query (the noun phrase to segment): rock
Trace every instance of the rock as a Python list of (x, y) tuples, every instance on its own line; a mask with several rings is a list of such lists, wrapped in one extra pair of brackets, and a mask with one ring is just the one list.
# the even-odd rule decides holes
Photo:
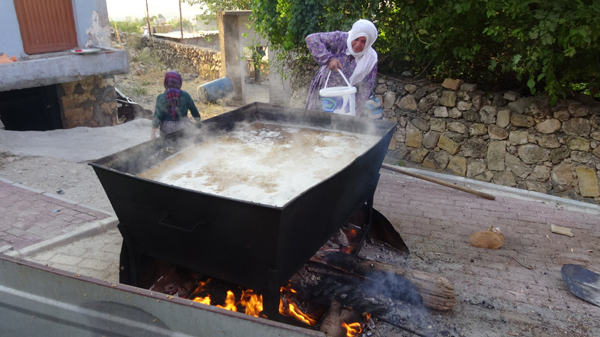
[(493, 172), (492, 172), (488, 170), (488, 171), (474, 177), (477, 180), (481, 181), (490, 182), (492, 179), (494, 175)]
[(406, 143), (405, 141), (406, 146), (416, 148), (420, 148), (422, 144), (423, 136), (420, 130), (410, 123), (408, 123), (406, 129)]
[(505, 157), (506, 151), (504, 142), (500, 141), (491, 141), (488, 147), (487, 154), (487, 166), (489, 170), (498, 171), (504, 171), (505, 167)]
[(394, 118), (396, 116), (394, 110), (390, 109), (382, 109), (382, 113), (383, 117), (388, 118)]
[(411, 123), (416, 127), (425, 132), (429, 130), (429, 125), (427, 122), (427, 121), (420, 117), (416, 117), (412, 119)]
[(429, 150), (420, 148), (421, 149), (416, 149), (410, 152), (410, 160), (416, 163), (422, 163), (425, 157), (429, 152)]
[(481, 108), (480, 113), (481, 117), (481, 121), (486, 124), (494, 124), (496, 123), (496, 119), (497, 111), (495, 106), (490, 106), (488, 105)]
[(538, 181), (543, 182), (547, 181), (550, 177), (550, 168), (544, 165), (536, 165), (529, 177), (529, 179), (532, 179)]
[(501, 109), (497, 114), (497, 118), (496, 125), (499, 127), (503, 128), (509, 125), (510, 123), (511, 110), (509, 109)]
[(486, 141), (482, 139), (474, 138), (470, 138), (463, 142), (461, 146), (462, 155), (465, 157), (478, 158), (485, 158), (488, 150), (488, 145)]
[(453, 155), (457, 153), (459, 149), (459, 145), (445, 135), (441, 135), (438, 142), (438, 147), (443, 150), (444, 150)]
[(587, 137), (590, 133), (591, 129), (590, 127), (590, 123), (587, 119), (579, 118), (573, 118), (563, 123), (562, 131), (567, 134), (573, 136), (582, 136)]
[(467, 170), (466, 177), (471, 178), (485, 172), (486, 168), (486, 166), (484, 160), (475, 160), (467, 164)]
[(477, 123), (481, 122), (481, 117), (478, 111), (473, 110), (469, 110), (464, 112), (463, 113), (463, 117), (465, 121), (473, 122), (477, 122)]
[(421, 88), (417, 88), (417, 90), (413, 93), (414, 99), (418, 101), (419, 100), (423, 97), (428, 93), (427, 88), (428, 87), (419, 87)]
[(412, 84), (406, 84), (405, 86), (404, 84), (404, 89), (409, 93), (414, 93), (416, 91), (417, 87), (416, 85)]
[(460, 176), (464, 176), (466, 175), (467, 165), (466, 159), (462, 157), (458, 156), (453, 156), (455, 157), (452, 157), (448, 164), (447, 169), (451, 171), (455, 174)]
[(434, 110), (434, 116), (444, 118), (449, 117), (448, 111), (446, 107), (442, 106), (443, 107), (436, 107)]
[(482, 124), (472, 124), (469, 128), (469, 134), (472, 136), (483, 135), (488, 133), (488, 130), (486, 126)]
[(516, 101), (517, 97), (517, 93), (509, 91), (510, 92), (506, 92), (503, 96), (503, 98), (509, 101)]
[(482, 95), (473, 95), (472, 100), (473, 105), (472, 108), (476, 110), (480, 110), (483, 105)]
[(408, 120), (406, 116), (401, 116), (399, 122), (400, 126), (405, 127), (408, 122)]
[(452, 90), (458, 90), (464, 82), (463, 80), (457, 79), (446, 78), (442, 84), (442, 87)]
[(414, 98), (412, 95), (407, 95), (403, 97), (402, 97), (398, 103), (397, 104), (398, 107), (402, 109), (417, 110), (418, 107)]
[(387, 91), (384, 96), (383, 103), (383, 108), (390, 109), (393, 107), (396, 101), (397, 95), (396, 93), (391, 91)]
[(459, 109), (455, 108), (451, 108), (448, 113), (450, 118), (458, 119), (458, 118), (462, 117), (462, 113)]
[(550, 160), (553, 164), (557, 164), (561, 162), (564, 159), (570, 157), (571, 151), (565, 146), (559, 148), (551, 150), (550, 159)]
[(547, 193), (548, 189), (546, 188), (546, 184), (540, 182), (530, 181), (525, 181), (527, 190), (537, 192), (543, 193)]
[(511, 122), (514, 126), (521, 127), (531, 127), (535, 125), (535, 121), (534, 121), (533, 117), (521, 114), (516, 113), (511, 116)]
[(422, 113), (426, 113), (430, 111), (431, 110), (433, 106), (435, 106), (439, 104), (439, 98), (437, 94), (436, 93), (432, 93), (432, 94), (426, 96), (422, 98), (419, 102), (418, 107), (418, 111)]
[(570, 186), (572, 182), (573, 178), (573, 172), (571, 164), (562, 163), (554, 167), (551, 174), (552, 182), (554, 186), (561, 185), (566, 185)]
[(511, 131), (509, 135), (509, 141), (511, 145), (516, 145), (527, 144), (528, 140), (528, 135), (529, 135), (528, 131)]
[(561, 145), (556, 135), (555, 134), (551, 134), (549, 135), (542, 135), (536, 139), (539, 145), (546, 148), (559, 148)]
[(472, 92), (476, 90), (477, 90), (477, 84), (469, 84), (465, 83), (460, 86), (460, 90), (463, 90), (468, 92)]
[(588, 116), (589, 112), (589, 109), (581, 103), (577, 102), (578, 103), (573, 103), (569, 104), (569, 112), (572, 117), (583, 117)]
[(506, 154), (505, 159), (505, 163), (506, 167), (516, 175), (521, 178), (525, 178), (532, 172), (532, 168), (529, 166), (524, 164), (520, 159), (515, 156), (510, 154)]
[(445, 130), (445, 126), (446, 124), (444, 120), (436, 118), (431, 118), (429, 121), (430, 125), (430, 129), (434, 131), (444, 132)]
[(595, 131), (590, 134), (590, 137), (595, 140), (599, 140), (600, 142), (600, 131)]
[(436, 161), (428, 156), (428, 157), (425, 158), (422, 164), (424, 168), (429, 168), (437, 170), (439, 169), (439, 166)]
[(471, 109), (473, 105), (471, 102), (459, 101), (457, 104), (457, 106), (458, 110), (463, 111), (465, 111)]
[(516, 184), (516, 179), (513, 173), (508, 171), (502, 171), (500, 172), (496, 172), (493, 177), (493, 182), (496, 184), (505, 186), (514, 187)]
[(573, 137), (568, 139), (566, 143), (570, 150), (575, 151), (584, 151), (586, 152), (590, 150), (590, 142), (588, 139), (580, 137)]
[(397, 127), (394, 133), (394, 138), (399, 142), (404, 143), (406, 138), (406, 128), (403, 128)]
[(461, 90), (457, 92), (457, 98), (462, 101), (466, 103), (471, 100), (471, 98), (467, 92), (462, 90)]
[(585, 167), (581, 166), (576, 168), (577, 178), (579, 183), (579, 187), (580, 195), (584, 197), (596, 197), (600, 196), (600, 191), (598, 183), (598, 179), (595, 170)]
[(456, 104), (457, 95), (455, 91), (447, 91), (447, 90), (442, 92), (442, 95), (440, 99), (440, 104), (447, 107), (454, 107)]
[(548, 119), (541, 123), (536, 125), (536, 129), (540, 132), (546, 134), (554, 133), (559, 130), (560, 130), (561, 124), (560, 120), (554, 119)]
[(519, 114), (523, 114), (523, 113), (527, 107), (528, 108), (530, 104), (530, 100), (527, 98), (521, 98), (517, 100), (517, 101), (509, 103), (508, 105), (511, 109)]
[(445, 151), (439, 151), (434, 154), (434, 159), (439, 166), (439, 168), (443, 170), (444, 169), (446, 168), (451, 157), (452, 156)]
[(447, 124), (447, 128), (450, 132), (451, 131), (463, 134), (467, 131), (467, 126), (462, 123), (458, 122), (452, 122)]
[(512, 145), (511, 145), (507, 147), (507, 152), (511, 154), (516, 155), (517, 153), (517, 147)]
[(592, 126), (596, 128), (600, 128), (600, 115), (594, 115), (590, 118), (590, 122)]
[(537, 142), (536, 135), (532, 134), (529, 134), (528, 137), (528, 143), (536, 144)]
[(505, 130), (495, 125), (490, 125), (488, 128), (488, 133), (490, 137), (490, 139), (501, 140), (506, 139), (509, 135), (509, 133)]
[(553, 115), (554, 117), (555, 118), (562, 122), (567, 121), (570, 117), (570, 115), (568, 111), (562, 110), (558, 110), (560, 111), (555, 111)]
[(544, 148), (542, 148), (537, 145), (529, 144), (523, 145), (518, 147), (518, 154), (520, 158), (524, 163), (529, 164), (533, 164), (544, 161), (548, 159), (548, 157), (545, 152)]
[(492, 101), (492, 105), (498, 107), (504, 107), (506, 106), (508, 102), (507, 100), (503, 98), (502, 94), (498, 93), (495, 93), (493, 96)]
[(577, 151), (571, 151), (570, 159), (575, 162), (586, 164), (594, 165), (598, 162), (598, 158), (592, 154), (587, 152)]
[(596, 147), (593, 152), (592, 152), (595, 156), (600, 158), (600, 147)]
[(437, 145), (438, 141), (439, 141), (440, 133), (435, 131), (429, 131), (424, 135), (423, 142), (423, 147), (430, 149), (434, 149)]
[(384, 94), (387, 90), (387, 86), (384, 84), (379, 84), (375, 89), (375, 93), (378, 94)]
[(392, 151), (396, 149), (396, 147), (397, 141), (395, 137), (392, 137), (389, 144), (388, 145), (388, 150)]

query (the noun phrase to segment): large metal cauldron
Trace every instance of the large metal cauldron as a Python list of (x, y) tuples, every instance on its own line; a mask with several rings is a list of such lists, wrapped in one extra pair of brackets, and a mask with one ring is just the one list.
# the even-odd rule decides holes
[[(181, 130), (168, 136), (141, 144), (91, 163), (120, 221), (119, 228), (124, 239), (124, 244), (121, 256), (121, 282), (140, 287), (140, 270), (146, 257), (159, 260), (198, 271), (226, 281), (263, 292), (265, 296), (265, 310), (276, 315), (279, 298), (279, 288), (340, 228), (344, 225), (352, 213), (373, 197), (379, 177), (379, 171), (395, 127), (394, 123), (299, 109), (293, 109), (255, 103), (202, 122), (202, 126), (192, 132)], [(232, 131), (237, 123), (256, 121), (281, 123), (375, 135), (381, 138), (376, 144), (339, 172), (302, 193), (281, 207), (258, 204), (181, 188), (141, 178), (136, 175), (180, 150), (181, 140), (201, 142)]]

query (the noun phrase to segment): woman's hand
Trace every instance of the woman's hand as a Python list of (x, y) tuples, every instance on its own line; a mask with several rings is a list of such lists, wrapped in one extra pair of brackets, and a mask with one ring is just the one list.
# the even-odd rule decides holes
[(331, 71), (337, 71), (338, 69), (343, 70), (343, 67), (340, 61), (336, 58), (333, 58), (329, 61), (328, 68)]
[(156, 133), (157, 129), (153, 128), (151, 130), (151, 140), (153, 140), (153, 139), (157, 138)]

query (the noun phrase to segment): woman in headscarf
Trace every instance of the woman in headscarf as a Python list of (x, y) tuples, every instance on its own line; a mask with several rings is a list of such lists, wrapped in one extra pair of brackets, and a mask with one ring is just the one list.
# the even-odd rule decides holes
[(306, 37), (307, 46), (314, 58), (321, 66), (314, 77), (310, 87), (306, 105), (306, 109), (315, 110), (321, 110), (321, 99), (318, 91), (324, 88), (325, 82), (330, 71), (332, 72), (326, 87), (343, 86), (348, 86), (342, 77), (338, 72), (338, 68), (342, 71), (351, 85), (357, 87), (356, 100), (356, 110), (357, 116), (367, 116), (365, 104), (371, 93), (372, 88), (375, 82), (377, 71), (377, 54), (372, 46), (378, 35), (375, 25), (370, 21), (361, 19), (354, 23), (351, 30), (347, 32), (338, 31), (312, 34)]
[(159, 95), (156, 100), (155, 111), (153, 117), (151, 139), (156, 139), (156, 130), (160, 128), (161, 136), (168, 134), (183, 128), (191, 123), (188, 117), (188, 109), (196, 121), (200, 121), (200, 115), (191, 96), (186, 92), (181, 90), (182, 80), (179, 73), (173, 71), (166, 74), (164, 80), (165, 92)]

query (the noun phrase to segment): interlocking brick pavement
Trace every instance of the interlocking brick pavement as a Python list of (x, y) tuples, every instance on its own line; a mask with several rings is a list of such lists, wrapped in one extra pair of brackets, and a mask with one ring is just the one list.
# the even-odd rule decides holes
[(55, 198), (45, 194), (41, 191), (37, 191), (18, 184), (14, 184), (2, 179), (0, 183), (0, 247), (11, 246), (17, 250), (71, 231), (84, 224), (106, 218), (109, 214), (60, 198)]

